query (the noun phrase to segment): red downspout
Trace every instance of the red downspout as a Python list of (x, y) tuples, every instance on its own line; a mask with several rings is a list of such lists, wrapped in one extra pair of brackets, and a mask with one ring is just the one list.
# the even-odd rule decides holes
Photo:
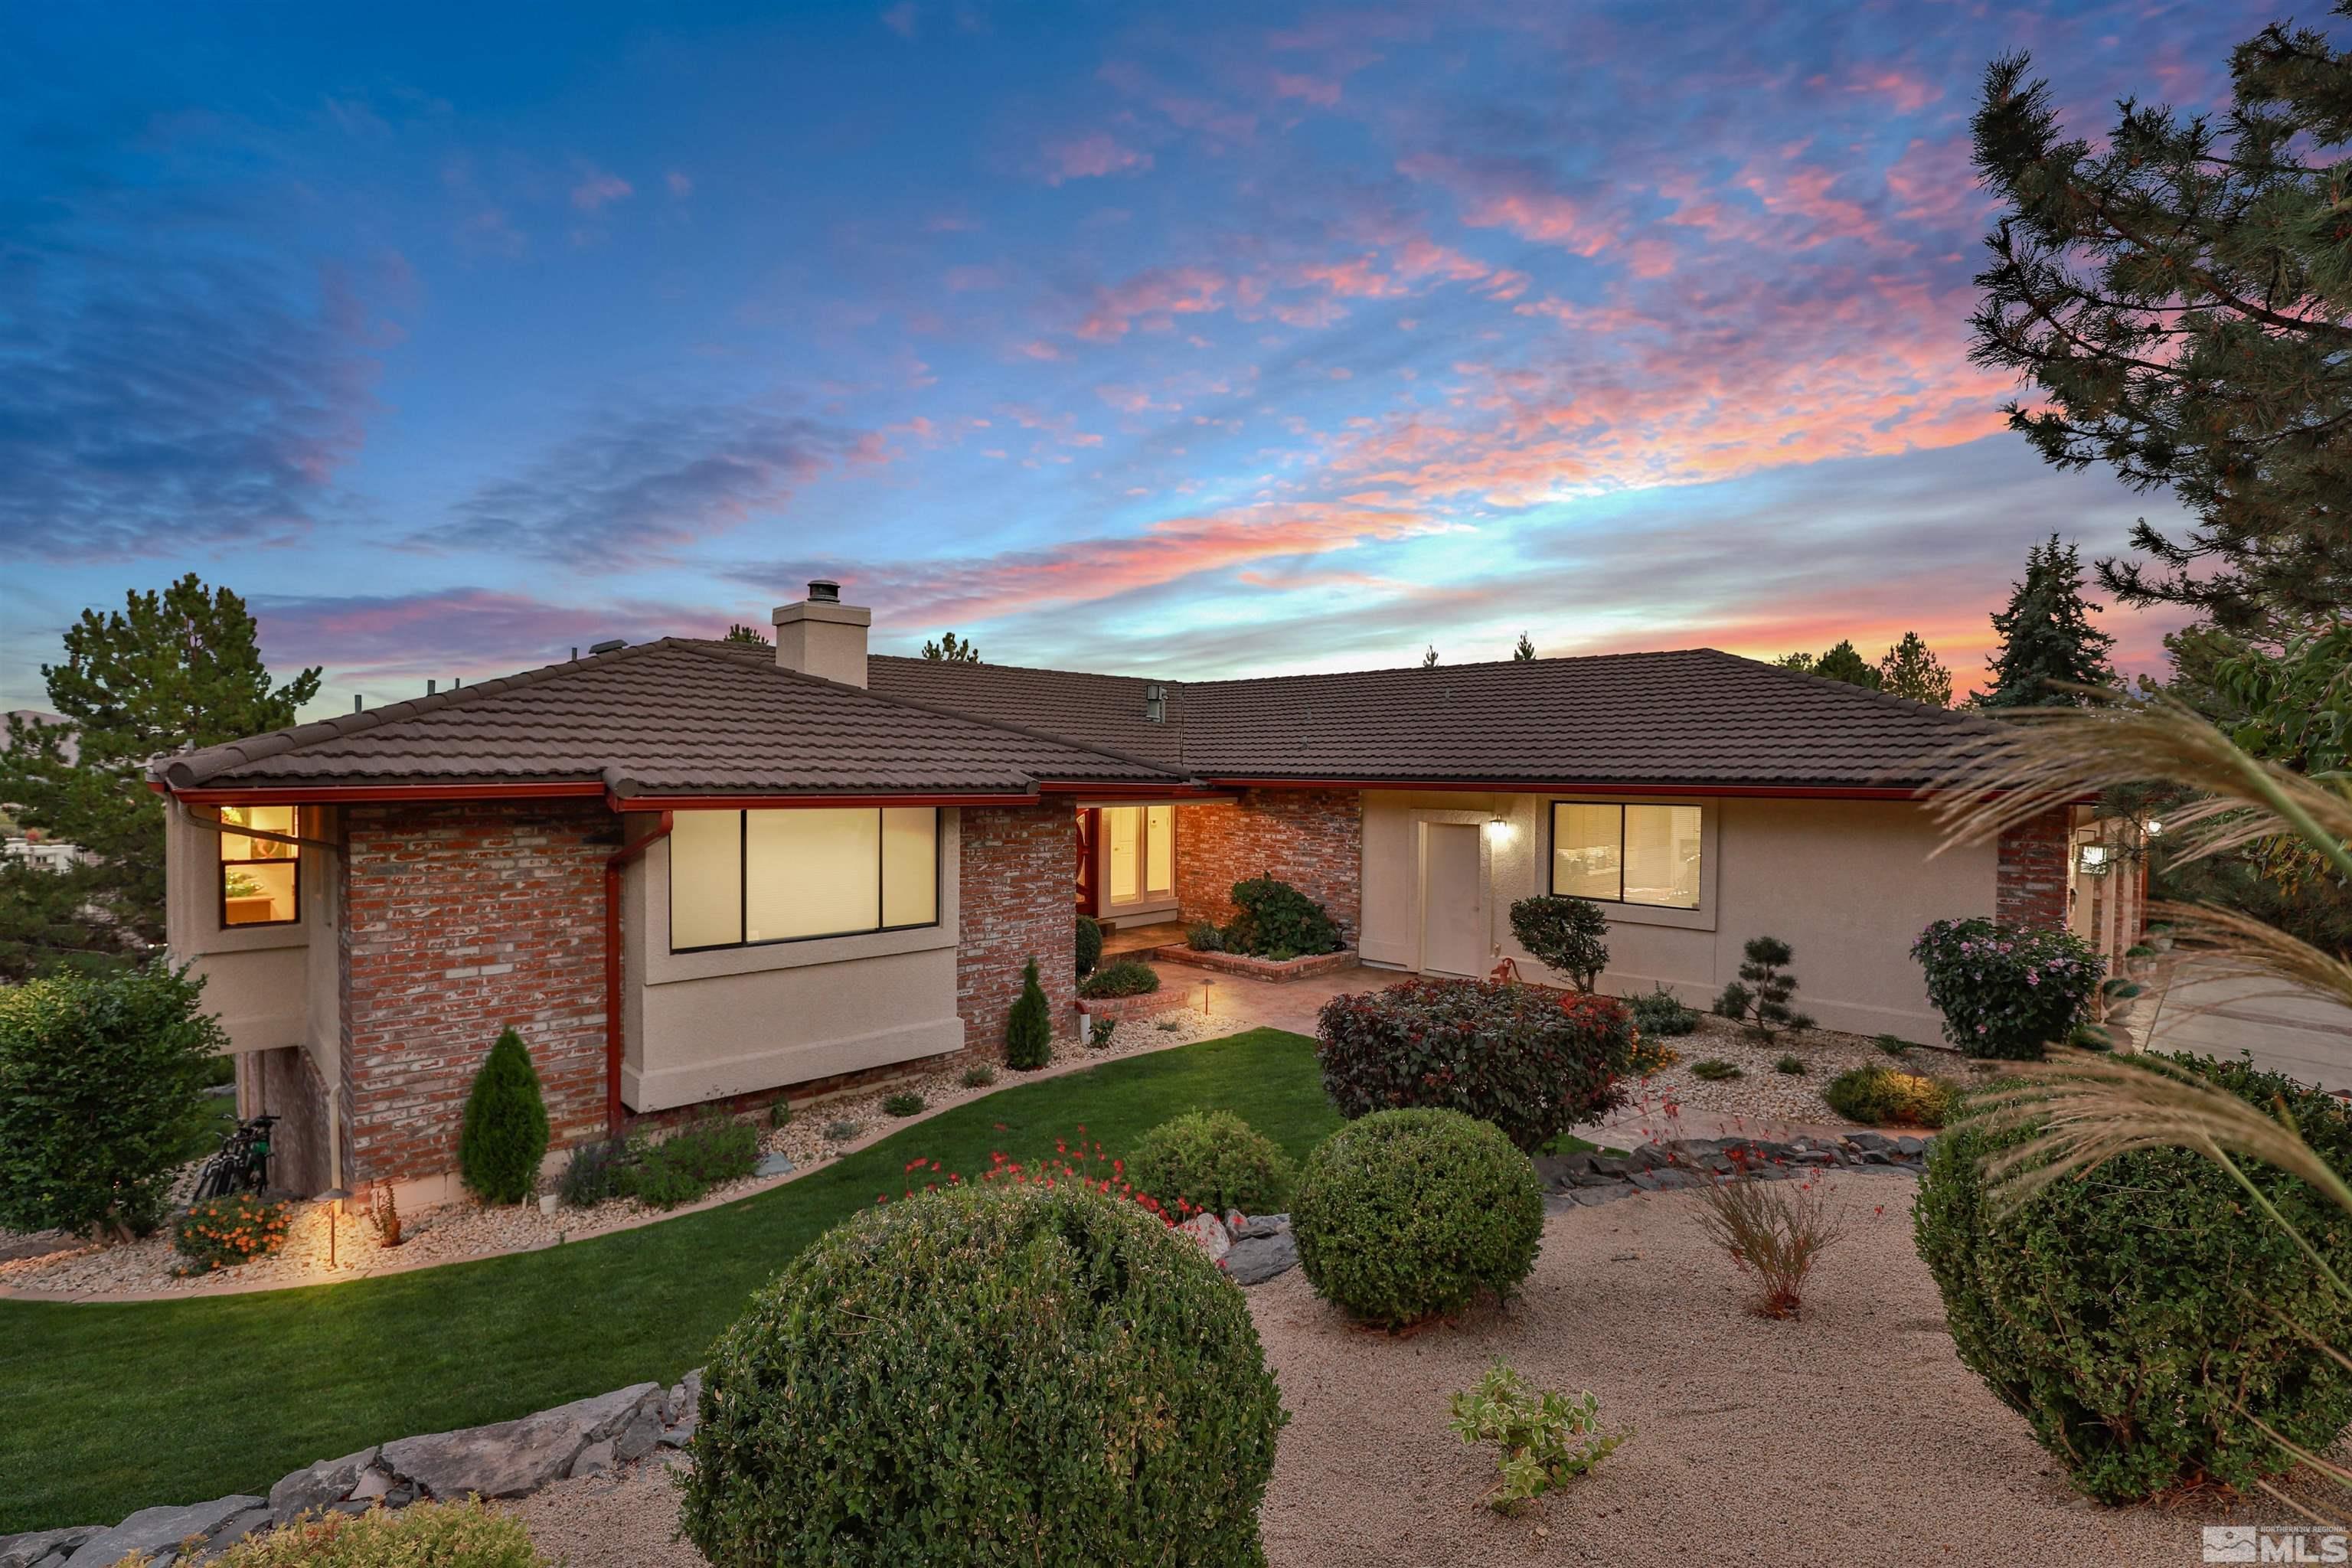
[(606, 860), (604, 871), (605, 1068), (608, 1133), (615, 1138), (623, 1133), (625, 1111), (621, 1096), (624, 1055), (622, 932), (621, 900), (624, 868), (670, 834), (674, 826), (673, 812), (663, 810), (654, 831), (629, 844)]

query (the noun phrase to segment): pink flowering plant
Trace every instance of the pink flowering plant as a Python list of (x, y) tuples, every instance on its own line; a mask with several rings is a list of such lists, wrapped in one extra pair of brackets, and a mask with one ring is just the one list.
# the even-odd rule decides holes
[(2087, 1020), (2104, 974), (2105, 963), (2084, 941), (2064, 931), (2006, 928), (1982, 918), (1932, 922), (1910, 949), (1924, 970), (1929, 997), (1944, 1017), (1947, 1039), (1970, 1057), (2019, 1060), (2042, 1059), (2048, 1044), (2065, 1044)]

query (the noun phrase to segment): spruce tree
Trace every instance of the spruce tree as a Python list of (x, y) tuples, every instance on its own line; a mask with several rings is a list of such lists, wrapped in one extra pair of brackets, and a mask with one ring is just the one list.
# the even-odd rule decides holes
[(1439, 661), (1438, 652), (1433, 644), (1427, 647), (1421, 661), (1421, 668), (1427, 668), (1437, 667)]
[(1938, 707), (1949, 707), (1952, 692), (1951, 674), (1935, 657), (1916, 631), (1906, 631), (1900, 642), (1888, 648), (1878, 668), (1881, 689), (1893, 695)]
[(1871, 689), (1877, 689), (1881, 683), (1880, 671), (1862, 657), (1850, 639), (1843, 639), (1811, 662), (1809, 669), (1812, 675)]
[(732, 623), (730, 626), (722, 640), (731, 643), (739, 643), (763, 646), (772, 646), (769, 637), (752, 626), (739, 623)]
[(2099, 609), (2082, 595), (2084, 576), (2077, 550), (2053, 534), (2046, 544), (2031, 547), (2024, 580), (2013, 584), (2008, 605), (1990, 618), (2002, 643), (1989, 663), (1990, 685), (1976, 705), (1988, 709), (2085, 704), (2089, 698), (2067, 687), (2113, 688), (2118, 679), (2107, 656), (2115, 639), (2091, 624), (2089, 616)]
[(1536, 648), (1528, 634), (1524, 630), (1518, 637), (1512, 654), (1512, 660), (1519, 662), (1533, 661), (1537, 657)]
[(2233, 50), (2225, 113), (2187, 116), (2126, 99), (2114, 129), (2098, 143), (2065, 137), (2047, 82), (2028, 79), (2029, 58), (2011, 54), (1990, 64), (1972, 125), (1975, 165), (2001, 206), (1972, 323), (1976, 363), (2013, 372), (2040, 389), (2034, 407), (2011, 403), (2009, 423), (2062, 469), (2105, 464), (2137, 490), (2169, 490), (2194, 518), (2187, 531), (2170, 534), (2141, 520), (2131, 537), (2141, 560), (2098, 562), (2100, 584), (2122, 603), (2191, 605), (2228, 630), (2252, 630), (2275, 613), (2295, 621), (2340, 610), (2352, 595), (2352, 266), (2347, 266), (2344, 143), (2352, 139), (2352, 55), (2331, 48), (2324, 33), (2273, 25)]
[(1009, 1014), (1006, 1039), (1007, 1066), (1017, 1070), (1033, 1070), (1046, 1066), (1050, 1058), (1052, 1028), (1049, 1005), (1041, 984), (1037, 962), (1033, 955), (1025, 964), (1022, 994)]
[(227, 588), (210, 589), (191, 573), (161, 592), (130, 593), (123, 610), (104, 615), (89, 609), (64, 633), (65, 663), (42, 666), (51, 705), (65, 723), (10, 719), (6, 750), (0, 752), (0, 799), (20, 804), (20, 821), (84, 848), (96, 858), (89, 894), (102, 918), (85, 927), (91, 946), (115, 946), (126, 937), (159, 945), (163, 939), (163, 805), (145, 784), (148, 760), (189, 746), (201, 747), (288, 727), (318, 689), (321, 673), (316, 667), (274, 686), (259, 652), (256, 624), (242, 600)]
[(500, 1034), (477, 1074), (464, 1110), (458, 1151), (461, 1177), (467, 1188), (486, 1203), (516, 1204), (532, 1195), (551, 1134), (538, 1076), (528, 1050), (516, 1030), (509, 1026)]

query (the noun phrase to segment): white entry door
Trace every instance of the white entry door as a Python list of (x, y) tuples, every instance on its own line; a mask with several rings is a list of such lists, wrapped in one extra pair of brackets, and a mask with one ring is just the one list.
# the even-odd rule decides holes
[(1478, 977), (1490, 967), (1479, 827), (1474, 824), (1423, 823), (1421, 968), (1426, 973)]

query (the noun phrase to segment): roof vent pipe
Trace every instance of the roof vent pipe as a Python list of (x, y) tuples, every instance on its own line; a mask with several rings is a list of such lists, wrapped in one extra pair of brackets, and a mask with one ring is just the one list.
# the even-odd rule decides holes
[(431, 696), (436, 694), (437, 687), (437, 681), (434, 679), (428, 678), (426, 696)]
[(814, 579), (807, 584), (807, 600), (813, 603), (840, 603), (840, 586), (837, 582), (826, 579)]
[(354, 693), (353, 703), (353, 712), (356, 713), (363, 710), (364, 702), (363, 694)]

